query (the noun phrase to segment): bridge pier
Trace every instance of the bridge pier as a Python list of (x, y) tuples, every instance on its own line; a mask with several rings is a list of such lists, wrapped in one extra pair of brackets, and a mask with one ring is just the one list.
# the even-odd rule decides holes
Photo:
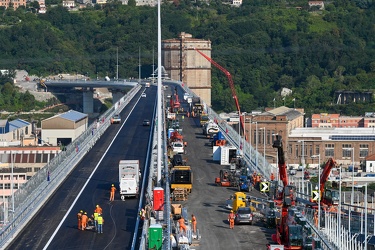
[(93, 88), (84, 88), (83, 91), (83, 113), (88, 114), (92, 114), (94, 112), (93, 97)]
[(111, 90), (112, 94), (112, 103), (114, 104), (122, 98), (125, 94), (123, 91), (119, 90)]

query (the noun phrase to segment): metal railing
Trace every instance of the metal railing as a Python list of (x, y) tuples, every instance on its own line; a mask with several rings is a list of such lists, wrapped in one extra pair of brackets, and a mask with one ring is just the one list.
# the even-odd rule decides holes
[(27, 223), (38, 211), (43, 205), (54, 191), (65, 179), (68, 175), (95, 144), (110, 125), (110, 119), (115, 112), (120, 112), (130, 101), (142, 86), (138, 85), (132, 89), (113, 106), (100, 117), (99, 121), (90, 125), (87, 130), (76, 139), (54, 158), (44, 167), (39, 171), (24, 185), (13, 194), (13, 198), (9, 196), (8, 205), (14, 201), (11, 219), (0, 231), (0, 248), (10, 243), (13, 237), (18, 234)]

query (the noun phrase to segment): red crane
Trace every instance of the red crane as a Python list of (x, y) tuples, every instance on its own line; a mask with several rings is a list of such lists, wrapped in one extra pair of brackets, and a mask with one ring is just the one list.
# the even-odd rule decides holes
[(231, 89), (232, 95), (232, 96), (235, 101), (236, 108), (239, 115), (242, 135), (244, 135), (245, 128), (244, 125), (244, 120), (242, 116), (241, 117), (240, 107), (237, 96), (232, 77), (229, 71), (224, 68), (212, 59), (206, 55), (202, 52), (195, 48), (194, 49), (205, 58), (212, 64), (226, 75), (227, 78)]
[(283, 184), (283, 188), (276, 201), (278, 203), (281, 205), (281, 217), (276, 226), (276, 233), (271, 236), (272, 240), (278, 244), (283, 245), (285, 250), (301, 250), (303, 243), (302, 226), (297, 224), (290, 218), (289, 213), (289, 208), (295, 205), (295, 187), (288, 184), (287, 169), (283, 148), (282, 138), (280, 135), (276, 135), (276, 139), (272, 146), (278, 150), (278, 165), (280, 178)]

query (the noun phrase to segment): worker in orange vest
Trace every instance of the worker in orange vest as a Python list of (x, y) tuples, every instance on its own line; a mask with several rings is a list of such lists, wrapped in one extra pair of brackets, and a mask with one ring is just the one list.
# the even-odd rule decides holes
[(78, 230), (81, 230), (82, 226), (82, 221), (81, 221), (83, 213), (83, 211), (81, 210), (77, 213), (78, 225)]
[(193, 233), (196, 234), (196, 228), (197, 222), (196, 218), (194, 214), (192, 214), (192, 219), (191, 220), (193, 228)]
[(94, 211), (95, 212), (99, 214), (102, 214), (102, 208), (98, 205), (96, 205), (96, 207)]
[(184, 233), (186, 233), (186, 228), (185, 221), (183, 217), (182, 217), (178, 220), (179, 224), (180, 231), (181, 233), (183, 229)]
[(228, 216), (228, 220), (230, 225), (230, 229), (234, 229), (234, 225), (235, 215), (233, 211), (234, 210), (231, 210), (229, 215)]
[(110, 201), (114, 201), (114, 197), (116, 189), (113, 183), (110, 190)]
[(275, 177), (273, 173), (272, 172), (270, 177), (271, 181), (274, 181)]
[(81, 230), (85, 230), (85, 227), (86, 229), (88, 219), (87, 212), (84, 212), (81, 218), (82, 225), (81, 226)]

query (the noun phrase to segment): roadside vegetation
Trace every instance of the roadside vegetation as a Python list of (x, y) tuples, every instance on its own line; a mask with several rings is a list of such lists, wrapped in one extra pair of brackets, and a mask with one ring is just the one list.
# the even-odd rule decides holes
[[(229, 71), (233, 77), (242, 111), (250, 112), (251, 110), (283, 105), (305, 109), (306, 115), (322, 112), (340, 113), (344, 115), (362, 115), (366, 112), (375, 110), (374, 102), (363, 103), (358, 100), (347, 105), (337, 105), (337, 90), (359, 91), (373, 91), (375, 84), (375, 4), (370, 1), (359, 0), (355, 1), (341, 0), (326, 3), (324, 10), (309, 8), (306, 1), (296, 1), (292, 2), (244, 0), (242, 7), (233, 7), (220, 1), (210, 1), (209, 5), (199, 1), (175, 1), (162, 4), (162, 39), (176, 38), (180, 32), (191, 33), (194, 38), (209, 39), (212, 43), (212, 58)], [(157, 42), (157, 8), (147, 7), (135, 7), (134, 3), (124, 6), (118, 1), (112, 1), (103, 6), (95, 6), (70, 12), (58, 2), (58, 7), (50, 7), (47, 0), (47, 13), (35, 15), (29, 8), (7, 9), (0, 9), (0, 69), (26, 69), (30, 74), (41, 76), (54, 75), (64, 72), (88, 75), (92, 78), (108, 76), (112, 78), (116, 76), (118, 51), (119, 77), (131, 77), (138, 78), (139, 51), (141, 51), (142, 78), (151, 76), (152, 64), (156, 64)], [(235, 107), (225, 75), (213, 67), (212, 74), (212, 106), (217, 111), (233, 111)], [(6, 110), (11, 109), (25, 110), (38, 104), (27, 92), (20, 97), (7, 79), (0, 77), (1, 95), (0, 109)], [(291, 89), (293, 93), (284, 99), (280, 93), (283, 88)]]

